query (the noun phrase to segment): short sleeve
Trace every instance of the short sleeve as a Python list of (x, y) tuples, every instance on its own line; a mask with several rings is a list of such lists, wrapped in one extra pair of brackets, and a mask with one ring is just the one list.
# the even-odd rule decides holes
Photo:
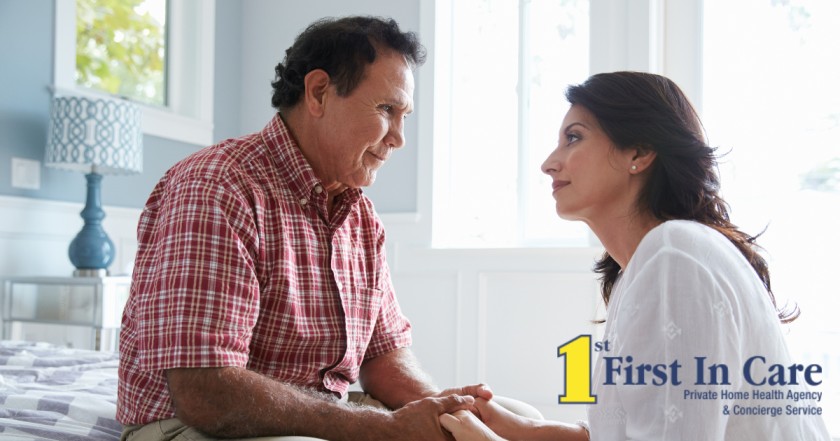
[(251, 210), (244, 199), (218, 183), (202, 180), (191, 180), (169, 185), (157, 208), (156, 220), (147, 233), (154, 236), (142, 266), (135, 268), (135, 285), (132, 295), (138, 296), (139, 305), (137, 318), (139, 361), (143, 370), (151, 371), (187, 367), (246, 366), (251, 333), (258, 314), (259, 286), (254, 260), (259, 245), (258, 234)]

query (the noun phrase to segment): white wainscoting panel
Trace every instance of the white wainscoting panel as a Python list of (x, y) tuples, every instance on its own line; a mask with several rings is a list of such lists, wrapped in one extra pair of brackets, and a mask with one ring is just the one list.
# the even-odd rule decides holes
[(479, 299), (479, 361), (484, 380), (499, 394), (523, 400), (535, 406), (548, 418), (564, 421), (573, 421), (585, 418), (585, 407), (578, 405), (558, 405), (558, 396), (565, 391), (564, 378), (565, 373), (563, 360), (557, 357), (557, 347), (581, 334), (594, 334), (594, 325), (590, 322), (594, 318), (597, 292), (594, 275), (582, 273), (552, 273), (498, 272), (481, 274)]
[[(68, 257), (68, 248), (71, 241), (84, 225), (80, 213), (84, 204), (4, 196), (0, 196), (0, 270), (0, 276), (70, 276), (74, 269)], [(115, 245), (117, 253), (115, 260), (110, 269), (111, 275), (124, 274), (130, 271), (136, 251), (136, 225), (142, 210), (126, 208), (106, 206), (103, 227)]]
[(402, 273), (392, 276), (402, 311), (412, 322), (413, 351), (424, 369), (440, 387), (445, 388), (459, 385), (457, 375), (458, 370), (459, 334), (458, 328), (460, 311), (459, 279), (456, 272), (445, 273), (437, 272), (424, 273), (419, 271)]

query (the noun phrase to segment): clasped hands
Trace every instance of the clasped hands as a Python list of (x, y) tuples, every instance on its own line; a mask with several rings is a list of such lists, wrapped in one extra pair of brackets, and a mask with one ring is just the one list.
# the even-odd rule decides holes
[(450, 389), (443, 392), (438, 396), (445, 396), (453, 394), (460, 394), (474, 398), (472, 408), (468, 410), (463, 409), (448, 413), (444, 413), (439, 416), (439, 421), (442, 427), (447, 431), (458, 441), (506, 441), (487, 426), (492, 426), (497, 430), (503, 430), (515, 420), (517, 416), (492, 401), (493, 395), (491, 390), (485, 385), (476, 385), (462, 388)]
[(395, 424), (391, 426), (396, 432), (388, 434), (382, 439), (425, 440), (445, 440), (470, 441), (505, 441), (505, 436), (511, 436), (517, 432), (516, 425), (520, 423), (520, 417), (505, 409), (494, 401), (492, 392), (486, 385), (480, 384), (445, 390), (430, 397), (410, 402), (391, 414)]

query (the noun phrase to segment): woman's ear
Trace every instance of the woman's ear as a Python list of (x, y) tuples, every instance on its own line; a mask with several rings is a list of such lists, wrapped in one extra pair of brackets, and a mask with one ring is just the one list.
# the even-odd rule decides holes
[(321, 69), (315, 69), (306, 74), (304, 81), (304, 96), (303, 96), (305, 107), (310, 114), (315, 117), (319, 117), (323, 115), (326, 103), (327, 93), (330, 86), (330, 78), (328, 73)]
[(657, 154), (653, 149), (646, 147), (642, 147), (640, 146), (630, 150), (634, 152), (631, 158), (630, 173), (633, 174), (638, 174), (649, 168), (655, 159)]

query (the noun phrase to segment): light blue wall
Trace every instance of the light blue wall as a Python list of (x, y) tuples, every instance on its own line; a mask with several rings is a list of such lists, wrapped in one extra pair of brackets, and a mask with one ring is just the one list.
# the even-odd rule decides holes
[[(10, 163), (13, 156), (43, 161), (43, 148), (46, 138), (47, 115), (49, 110), (50, 96), (47, 86), (51, 83), (53, 47), (53, 18), (54, 8), (52, 0), (7, 0), (0, 3), (0, 82), (0, 193), (8, 195), (55, 198), (56, 188), (69, 187), (72, 180), (68, 176), (42, 171), (42, 191), (19, 190), (11, 187)], [(81, 176), (79, 185), (84, 186), (84, 180)]]
[[(303, 1), (277, 0), (248, 0), (242, 2), (243, 25), (242, 34), (242, 111), (240, 115), (240, 126), (244, 131), (251, 132), (261, 129), (274, 114), (270, 106), (270, 83), (274, 76), (274, 66), (284, 58), (286, 48), (292, 44), (295, 37), (311, 22), (324, 17), (337, 17), (351, 15), (372, 15), (394, 18), (403, 30), (419, 32), (420, 0), (315, 0)], [(418, 149), (432, 147), (418, 145), (418, 115), (432, 110), (426, 103), (419, 102), (418, 98), (424, 86), (415, 73), (415, 112), (406, 121), (405, 130), (406, 146), (394, 153), (379, 172), (375, 183), (363, 191), (372, 199), (379, 213), (409, 213), (417, 211), (418, 173)]]
[[(85, 184), (83, 174), (41, 167), (41, 190), (16, 189), (11, 186), (10, 162), (13, 157), (43, 161), (51, 93), (47, 87), (52, 83), (55, 0), (0, 0), (0, 195), (77, 202), (84, 202)], [(284, 38), (265, 41), (272, 28), (299, 31), (317, 17), (353, 13), (395, 16), (404, 28), (417, 30), (418, 1), (362, 0), (355, 2), (324, 0), (305, 2), (244, 2), (224, 0), (216, 2), (216, 49), (214, 123), (214, 140), (221, 140), (254, 130), (241, 120), (251, 104), (242, 99), (249, 56), (266, 61), (270, 70), (261, 74), (259, 110), (270, 116), (270, 81), (273, 76), (273, 65), (278, 62), (291, 42)], [(138, 208), (143, 206), (148, 195), (159, 178), (171, 165), (200, 147), (147, 135), (144, 139), (144, 173), (133, 176), (107, 176), (103, 179), (103, 204)], [(380, 173), (375, 186), (366, 190), (380, 212), (411, 212), (416, 211), (417, 167), (416, 117), (406, 128), (408, 147), (394, 156)], [(254, 32), (252, 20), (243, 16), (243, 8), (253, 7), (260, 4), (273, 26)], [(271, 51), (248, 50), (268, 45)], [(261, 128), (268, 118), (262, 118), (255, 123)]]
[[(47, 168), (42, 166), (51, 95), (47, 87), (52, 83), (54, 26), (54, 0), (3, 0), (0, 4), (0, 123), (0, 194), (31, 198), (78, 202), (84, 202), (85, 182), (83, 174)], [(155, 183), (168, 167), (187, 155), (197, 150), (196, 146), (151, 136), (144, 136), (144, 173), (132, 176), (106, 176), (103, 181), (102, 198), (105, 205), (142, 207)], [(216, 28), (221, 38), (217, 38), (216, 77), (228, 83), (238, 84), (239, 70), (227, 60), (237, 53), (241, 32), (241, 16), (238, 2), (218, 2)], [(215, 139), (238, 135), (237, 112), (239, 104), (237, 91), (220, 83), (216, 87)], [(10, 164), (12, 156), (42, 161), (40, 190), (25, 190), (11, 187)]]

